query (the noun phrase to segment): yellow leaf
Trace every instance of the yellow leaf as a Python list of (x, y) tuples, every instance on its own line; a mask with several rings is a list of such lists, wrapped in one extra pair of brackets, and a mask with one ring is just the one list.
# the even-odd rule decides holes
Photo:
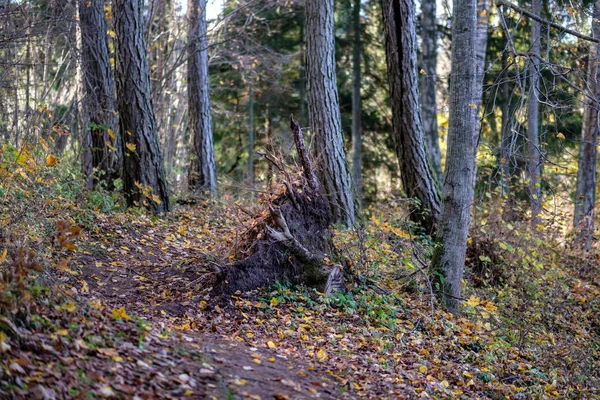
[(478, 106), (472, 103), (471, 103), (467, 105), (469, 106), (469, 107), (473, 109), (476, 109), (477, 107)]
[(422, 373), (426, 373), (427, 371), (427, 367), (423, 365), (422, 364), (419, 368), (419, 371)]
[(115, 34), (114, 30), (109, 29), (108, 31), (107, 29), (107, 33), (110, 37), (114, 39), (116, 36), (116, 32)]
[(108, 131), (108, 134), (110, 138), (114, 140), (116, 136), (115, 135), (112, 129), (109, 128), (107, 131)]
[(274, 357), (270, 357), (268, 360), (269, 362), (274, 363), (275, 362), (275, 358)]
[(7, 250), (6, 247), (0, 256), (0, 264), (1, 264), (6, 260), (7, 254)]
[(74, 302), (72, 301), (70, 301), (61, 306), (60, 305), (59, 310), (65, 310), (70, 312), (74, 312), (76, 309), (77, 308)]
[(267, 344), (268, 347), (272, 349), (275, 349), (276, 347), (276, 346), (272, 341), (268, 341)]
[(89, 293), (89, 289), (87, 281), (83, 280), (81, 280), (82, 285), (81, 290), (82, 293)]
[(234, 381), (233, 380), (232, 384), (240, 386), (246, 385), (247, 381), (248, 380), (242, 379), (238, 379)]
[(112, 317), (116, 319), (130, 320), (130, 316), (126, 313), (125, 307), (119, 307), (121, 308), (116, 308), (112, 310)]
[(325, 360), (328, 357), (326, 352), (322, 349), (320, 349), (317, 353), (317, 358), (321, 360)]
[(427, 75), (426, 71), (423, 69), (422, 69), (418, 72), (422, 75)]
[(58, 158), (52, 155), (48, 155), (46, 158), (46, 161), (45, 161), (48, 166), (53, 166), (57, 165), (60, 161)]
[(126, 145), (127, 149), (131, 151), (132, 152), (134, 152), (136, 149), (136, 145), (132, 143), (126, 143)]
[(100, 311), (101, 311), (105, 308), (104, 307), (100, 301), (94, 300), (95, 301), (90, 301), (88, 304), (92, 307)]
[(49, 150), (46, 140), (42, 138), (39, 139), (39, 140), (42, 147), (45, 152), (49, 152)]
[(449, 382), (446, 380), (442, 380), (444, 381), (440, 382), (441, 386), (446, 389), (447, 388), (449, 387)]
[(563, 133), (558, 133), (556, 136), (558, 139), (563, 140), (565, 139), (565, 137)]
[(472, 295), (468, 300), (466, 303), (467, 306), (474, 307), (478, 306), (481, 302), (479, 298), (475, 296)]
[(278, 299), (275, 297), (273, 297), (270, 302), (270, 303), (272, 307), (276, 307), (279, 303), (278, 304)]
[(60, 329), (56, 331), (57, 334), (61, 336), (67, 336), (69, 333), (67, 329)]
[(158, 205), (160, 205), (162, 203), (158, 195), (154, 194), (152, 194), (151, 198), (153, 202), (157, 204)]

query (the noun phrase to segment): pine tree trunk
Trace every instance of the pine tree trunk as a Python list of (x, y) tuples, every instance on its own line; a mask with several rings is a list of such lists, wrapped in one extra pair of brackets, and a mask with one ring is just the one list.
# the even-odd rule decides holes
[(351, 226), (355, 223), (357, 215), (357, 206), (353, 195), (352, 184), (352, 179), (348, 169), (344, 147), (335, 70), (336, 66), (335, 57), (334, 32), (334, 0), (307, 0), (306, 5), (307, 76), (307, 94), (309, 117), (311, 129), (315, 136), (314, 150), (322, 187), (321, 193), (326, 196), (331, 209), (334, 222)]
[(392, 122), (397, 156), (399, 161), (402, 183), (408, 197), (419, 202), (410, 218), (422, 225), (428, 232), (432, 232), (440, 214), (440, 199), (426, 152), (421, 121), (418, 81), (416, 43), (415, 6), (412, 0), (382, 0), (382, 5), (388, 69), (388, 76), (393, 116)]
[[(528, 153), (527, 168), (529, 176), (529, 192), (531, 207), (531, 220), (534, 228), (539, 222), (538, 215), (541, 209), (541, 195), (540, 174), (541, 168), (539, 136), (539, 103), (538, 99), (539, 89), (539, 69), (540, 63), (539, 58), (541, 51), (540, 40), (541, 42), (540, 27), (540, 22), (531, 19), (531, 47), (530, 51), (533, 55), (529, 62), (529, 67), (530, 85), (528, 107)], [(532, 0), (532, 12), (539, 17), (541, 13), (541, 0)]]
[(120, 126), (122, 134), (123, 170), (122, 174), (124, 195), (129, 206), (144, 206), (156, 213), (170, 210), (169, 197), (162, 156), (158, 141), (156, 123), (151, 100), (151, 93), (148, 64), (143, 27), (143, 0), (113, 0), (113, 7), (116, 41), (116, 81)]
[(83, 75), (84, 105), (89, 122), (89, 126), (83, 126), (84, 134), (91, 137), (83, 139), (85, 143), (91, 143), (92, 168), (97, 170), (97, 179), (93, 179), (95, 184), (100, 180), (105, 181), (111, 189), (113, 180), (120, 176), (121, 138), (118, 127), (118, 119), (115, 113), (116, 105), (114, 90), (114, 84), (106, 35), (107, 30), (104, 12), (104, 0), (79, 0), (79, 16), (81, 35), (81, 66)]
[(442, 211), (438, 233), (438, 239), (440, 246), (436, 248), (432, 262), (432, 271), (436, 278), (437, 288), (448, 310), (455, 313), (459, 312), (460, 298), (471, 209), (474, 197), (474, 187), (476, 171), (476, 156), (478, 137), (477, 111), (473, 106), (479, 99), (481, 81), (477, 80), (476, 53), (477, 9), (475, 0), (454, 0), (453, 5), (452, 44), (451, 59), (450, 94), (447, 159), (444, 177)]
[(352, 162), (354, 185), (355, 191), (359, 202), (362, 202), (362, 111), (361, 88), (361, 35), (360, 16), (361, 4), (360, 0), (354, 0), (353, 11), (353, 31), (354, 35), (353, 40), (353, 81), (352, 104)]
[[(582, 141), (580, 149), (574, 212), (574, 226), (577, 232), (577, 238), (585, 248), (590, 248), (592, 243), (594, 210), (596, 186), (596, 172), (598, 129), (598, 115), (600, 95), (600, 87), (598, 71), (598, 64), (600, 64), (600, 45), (592, 43), (589, 54), (587, 83), (589, 90), (588, 94), (591, 98), (586, 98), (582, 131)], [(594, 38), (600, 38), (600, 0), (594, 2), (592, 29)]]
[(217, 189), (216, 167), (215, 163), (210, 103), (208, 64), (208, 49), (206, 11), (206, 0), (194, 0), (189, 2), (189, 22), (190, 30), (188, 36), (189, 43), (188, 48), (189, 53), (188, 66), (189, 121), (190, 133), (193, 142), (188, 182), (190, 190), (197, 192), (208, 192), (212, 195), (216, 195)]
[(437, 119), (437, 109), (436, 90), (437, 74), (436, 70), (437, 62), (437, 39), (438, 37), (436, 15), (436, 0), (421, 0), (421, 9), (422, 67), (425, 74), (421, 76), (421, 107), (423, 128), (429, 160), (437, 181), (441, 182), (442, 175), (441, 160), (441, 154), (439, 144), (439, 137)]

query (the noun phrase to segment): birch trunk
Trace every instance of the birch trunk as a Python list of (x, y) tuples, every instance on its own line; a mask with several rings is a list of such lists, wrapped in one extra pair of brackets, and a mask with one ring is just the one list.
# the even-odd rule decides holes
[(123, 138), (122, 142), (123, 160), (123, 188), (126, 201), (129, 206), (144, 206), (156, 213), (170, 210), (169, 195), (161, 151), (159, 144), (156, 123), (151, 100), (151, 93), (148, 64), (143, 27), (143, 0), (113, 0), (114, 21), (116, 37), (116, 82), (121, 131)]
[[(533, 55), (530, 59), (529, 69), (530, 85), (528, 107), (528, 153), (527, 168), (529, 176), (529, 192), (531, 207), (531, 218), (532, 226), (535, 227), (539, 222), (538, 215), (541, 209), (540, 163), (539, 122), (539, 103), (538, 99), (539, 87), (539, 68), (540, 64), (539, 57), (541, 52), (540, 39), (540, 23), (534, 20), (530, 20), (531, 26), (531, 47), (530, 51)], [(540, 16), (541, 12), (541, 0), (532, 0), (532, 11), (536, 16)]]
[[(587, 81), (590, 99), (586, 99), (584, 114), (582, 134), (582, 141), (580, 149), (575, 202), (574, 225), (577, 234), (577, 238), (585, 248), (590, 248), (592, 243), (594, 210), (596, 186), (596, 170), (598, 130), (598, 115), (600, 95), (600, 84), (598, 80), (598, 64), (600, 64), (600, 45), (592, 42), (588, 62), (588, 74)], [(594, 38), (600, 38), (600, 1), (598, 0), (594, 4), (592, 28)]]
[(440, 183), (442, 176), (441, 157), (437, 119), (437, 110), (436, 89), (437, 75), (436, 71), (437, 61), (437, 39), (438, 37), (436, 15), (436, 0), (422, 0), (421, 5), (422, 67), (425, 74), (421, 76), (421, 105), (423, 128), (430, 163), (436, 179)]
[(189, 121), (190, 133), (192, 139), (192, 150), (188, 180), (189, 189), (196, 192), (207, 192), (215, 196), (217, 192), (217, 181), (213, 142), (212, 122), (211, 116), (208, 66), (208, 49), (206, 11), (206, 0), (194, 0), (189, 2), (189, 20), (188, 49), (189, 53), (188, 68)]
[(307, 0), (306, 5), (307, 78), (307, 94), (309, 117), (311, 129), (315, 136), (314, 150), (322, 186), (321, 194), (326, 196), (330, 207), (334, 222), (352, 226), (356, 220), (357, 209), (352, 188), (352, 179), (348, 169), (344, 147), (335, 70), (334, 19), (334, 0)]
[(401, 179), (407, 196), (419, 202), (410, 218), (422, 225), (428, 232), (432, 232), (440, 214), (440, 198), (428, 160), (421, 121), (418, 81), (416, 43), (415, 6), (413, 0), (382, 0), (382, 6), (386, 47), (388, 76), (392, 106), (392, 123), (397, 155), (400, 165)]
[(481, 81), (477, 80), (477, 53), (476, 49), (477, 7), (476, 0), (454, 0), (453, 5), (452, 44), (451, 59), (450, 94), (447, 161), (444, 177), (442, 211), (438, 236), (439, 245), (435, 250), (432, 262), (432, 271), (436, 278), (437, 288), (448, 310), (458, 314), (460, 304), (461, 286), (463, 275), (471, 208), (473, 201), (476, 170), (476, 155), (478, 138), (477, 111), (472, 105), (479, 101)]

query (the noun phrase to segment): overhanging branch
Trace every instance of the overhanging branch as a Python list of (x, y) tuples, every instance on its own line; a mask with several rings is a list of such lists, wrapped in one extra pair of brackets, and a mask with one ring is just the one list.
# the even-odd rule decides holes
[(549, 21), (540, 17), (529, 11), (505, 0), (496, 0), (497, 7), (504, 6), (511, 8), (516, 11), (532, 19), (541, 23), (552, 27), (560, 31), (564, 32), (582, 39), (596, 43), (600, 43), (600, 40), (580, 33), (578, 32)]

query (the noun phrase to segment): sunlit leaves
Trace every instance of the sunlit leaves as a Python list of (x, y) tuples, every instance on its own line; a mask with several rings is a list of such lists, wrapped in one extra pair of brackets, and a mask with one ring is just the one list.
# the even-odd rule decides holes
[(48, 154), (45, 161), (47, 166), (55, 166), (61, 161), (56, 157), (55, 156)]
[(126, 143), (126, 148), (131, 152), (135, 152), (136, 148), (136, 145), (132, 143), (128, 143), (130, 142)]
[(131, 318), (126, 312), (125, 307), (119, 307), (121, 308), (116, 308), (112, 310), (111, 314), (114, 319), (123, 320), (128, 320)]

